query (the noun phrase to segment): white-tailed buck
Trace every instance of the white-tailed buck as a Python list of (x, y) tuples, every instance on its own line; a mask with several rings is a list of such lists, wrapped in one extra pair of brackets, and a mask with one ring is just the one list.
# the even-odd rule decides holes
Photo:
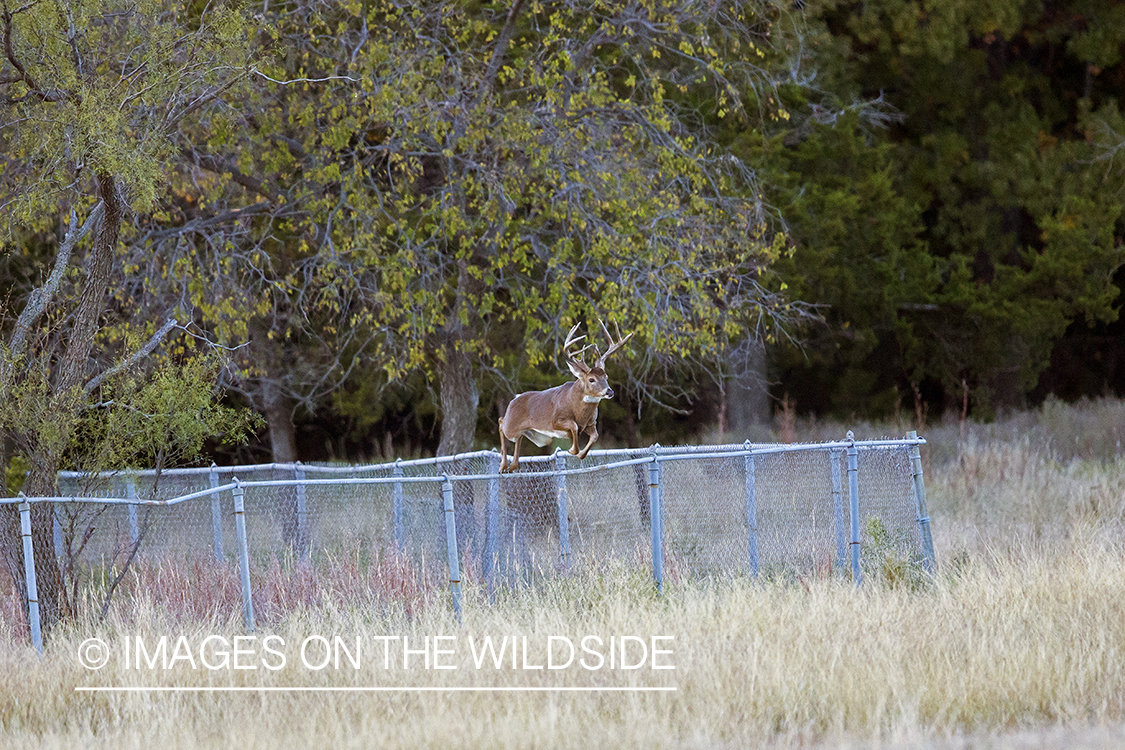
[[(609, 341), (609, 347), (603, 355), (592, 343), (573, 353), (569, 349), (586, 336), (575, 338), (578, 323), (570, 330), (563, 347), (568, 367), (577, 380), (546, 390), (523, 393), (512, 399), (499, 423), (501, 450), (501, 471), (514, 471), (518, 468), (521, 440), (526, 437), (541, 448), (555, 438), (571, 438), (572, 445), (568, 452), (583, 459), (598, 437), (596, 426), (598, 404), (603, 399), (613, 397), (613, 389), (609, 386), (604, 366), (607, 358), (628, 341), (632, 333), (622, 338), (618, 327), (616, 342), (603, 323), (599, 322)], [(592, 367), (586, 365), (582, 357), (583, 352), (590, 348), (594, 349), (596, 359)], [(580, 432), (588, 433), (588, 442), (582, 450), (577, 449)], [(509, 465), (506, 440), (514, 441), (512, 461)]]

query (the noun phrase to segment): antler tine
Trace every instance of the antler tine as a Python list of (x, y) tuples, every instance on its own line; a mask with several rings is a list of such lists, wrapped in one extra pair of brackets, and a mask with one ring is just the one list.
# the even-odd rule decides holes
[(569, 352), (570, 348), (586, 337), (585, 334), (576, 338), (574, 336), (581, 324), (575, 324), (568, 333), (566, 340), (563, 345), (563, 353), (568, 358), (577, 360), (584, 352), (593, 345), (589, 344), (576, 352)]
[(580, 325), (579, 323), (576, 323), (569, 331), (563, 346), (563, 350), (569, 349), (572, 345), (585, 338), (585, 335), (579, 337), (575, 340), (574, 335), (577, 331)]
[(609, 332), (603, 321), (599, 317), (598, 321), (601, 328), (605, 334), (611, 346), (613, 345), (614, 341), (613, 337)]
[(604, 362), (611, 354), (625, 344), (633, 334), (632, 332), (622, 338), (620, 332), (619, 325), (615, 322), (615, 328), (618, 334), (616, 342), (609, 332), (603, 321), (599, 317), (599, 323), (609, 342), (610, 346), (605, 353), (599, 355), (596, 362), (596, 366), (604, 368)]

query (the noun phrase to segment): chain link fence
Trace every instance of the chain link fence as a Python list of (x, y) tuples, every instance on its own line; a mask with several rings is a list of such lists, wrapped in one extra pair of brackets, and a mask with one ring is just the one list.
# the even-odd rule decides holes
[(119, 596), (196, 597), (205, 603), (180, 604), (194, 614), (211, 606), (242, 607), (248, 628), (256, 616), (279, 617), (297, 605), (352, 598), (358, 605), (392, 602), (408, 606), (449, 586), (459, 616), (463, 580), (489, 596), (547, 579), (622, 565), (651, 572), (657, 585), (729, 576), (776, 578), (842, 575), (860, 582), (864, 575), (887, 570), (934, 570), (918, 438), (860, 441), (848, 440), (821, 444), (678, 447), (594, 451), (582, 462), (567, 453), (521, 458), (519, 472), (499, 475), (500, 455), (492, 451), (366, 466), (256, 465), (94, 475), (63, 471), (59, 498), (14, 498), (26, 519), (31, 502), (54, 505), (53, 545), (66, 574), (82, 573), (94, 589), (120, 585)]

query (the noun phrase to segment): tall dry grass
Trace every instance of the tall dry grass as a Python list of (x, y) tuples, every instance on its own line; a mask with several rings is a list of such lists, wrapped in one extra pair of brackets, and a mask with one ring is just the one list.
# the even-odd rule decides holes
[[(51, 635), (45, 658), (35, 657), (7, 598), (0, 606), (0, 748), (51, 747), (583, 747), (605, 745), (663, 747), (844, 746), (1125, 748), (1125, 457), (1105, 444), (1119, 427), (1120, 402), (1104, 401), (1067, 409), (1056, 405), (994, 425), (940, 425), (927, 432), (926, 472), (940, 574), (911, 587), (873, 577), (861, 590), (832, 578), (672, 585), (657, 598), (645, 573), (620, 566), (583, 577), (551, 579), (540, 586), (498, 596), (494, 605), (480, 589), (467, 589), (464, 625), (455, 624), (446, 596), (389, 569), (366, 573), (338, 560), (335, 579), (317, 582), (287, 575), (284, 566), (267, 572), (261, 582), (275, 611), (262, 633), (276, 633), (292, 645), (309, 636), (454, 635), (461, 639), (456, 671), (360, 669), (316, 673), (293, 664), (280, 671), (128, 670), (115, 661), (99, 672), (84, 671), (74, 656), (81, 641), (95, 635), (113, 644), (126, 635), (184, 635), (195, 644), (211, 633), (240, 634), (237, 612), (172, 607), (195, 586), (230, 600), (232, 582), (189, 569), (157, 571), (146, 586), (154, 594), (115, 610), (108, 622), (74, 622)], [(675, 671), (623, 671), (474, 669), (464, 644), (466, 637), (526, 635), (533, 649), (550, 635), (588, 635), (673, 635)], [(167, 685), (323, 686), (402, 685), (431, 686), (676, 686), (675, 693), (177, 694), (88, 694), (74, 692), (79, 685)], [(861, 436), (898, 433), (897, 425), (853, 427)], [(1072, 438), (1100, 429), (1101, 443)], [(798, 439), (814, 437), (808, 425), (797, 424)]]
[[(464, 626), (457, 627), (444, 606), (430, 606), (409, 621), (399, 613), (323, 607), (302, 610), (269, 629), (293, 645), (309, 635), (526, 635), (535, 649), (548, 635), (673, 634), (675, 672), (566, 670), (561, 673), (473, 667), (466, 649), (459, 650), (457, 671), (381, 669), (381, 664), (327, 673), (292, 666), (280, 671), (128, 670), (115, 661), (100, 672), (86, 672), (74, 658), (81, 640), (95, 634), (114, 645), (123, 635), (186, 635), (193, 644), (214, 632), (237, 634), (237, 622), (205, 619), (188, 624), (159, 607), (141, 607), (131, 618), (56, 632), (43, 661), (11, 641), (0, 654), (0, 747), (281, 747), (296, 746), (367, 747), (529, 746), (588, 747), (614, 743), (655, 747), (835, 743), (869, 740), (931, 744), (962, 733), (990, 734), (1035, 728), (1119, 724), (1125, 715), (1125, 559), (1120, 547), (1074, 538), (1052, 558), (1026, 549), (971, 559), (919, 591), (873, 584), (860, 591), (834, 580), (758, 585), (746, 581), (671, 589), (658, 601), (644, 577), (621, 569), (594, 580), (562, 581), (503, 600), (496, 607), (468, 606)], [(73, 692), (78, 685), (170, 685), (580, 685), (676, 685), (674, 694), (217, 694), (92, 695)]]

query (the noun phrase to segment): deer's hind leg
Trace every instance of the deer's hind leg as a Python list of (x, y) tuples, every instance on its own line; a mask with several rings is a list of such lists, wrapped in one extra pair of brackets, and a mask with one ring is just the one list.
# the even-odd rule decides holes
[(521, 433), (514, 438), (514, 447), (512, 460), (507, 471), (512, 473), (518, 469), (521, 443), (523, 439), (523, 434)]
[(507, 441), (503, 428), (503, 419), (498, 419), (499, 425), (500, 449), (501, 459), (499, 472), (506, 472), (508, 464), (506, 443)]

